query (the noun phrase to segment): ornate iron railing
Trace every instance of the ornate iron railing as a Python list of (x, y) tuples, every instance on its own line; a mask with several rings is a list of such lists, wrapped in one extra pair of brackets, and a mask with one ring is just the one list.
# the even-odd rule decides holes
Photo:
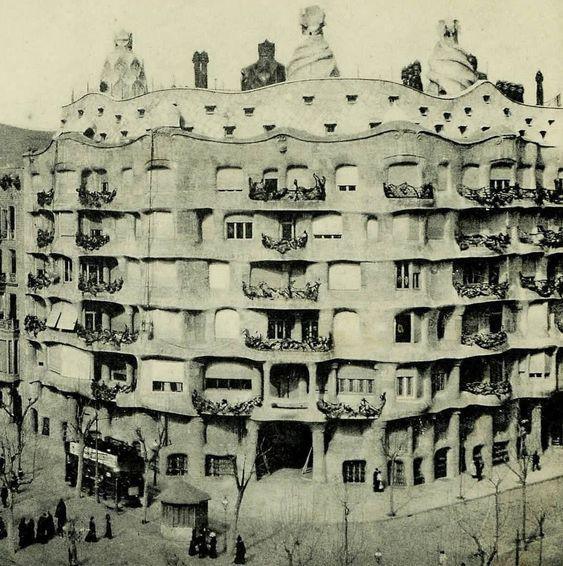
[(100, 342), (104, 344), (110, 344), (118, 348), (123, 344), (131, 344), (137, 341), (139, 334), (137, 331), (133, 331), (126, 327), (122, 331), (107, 329), (88, 330), (77, 322), (75, 329), (77, 336), (83, 340), (84, 340), (87, 345), (91, 345), (96, 342)]
[(383, 183), (384, 193), (387, 198), (404, 198), (427, 199), (434, 199), (434, 192), (433, 185), (429, 183), (425, 184), (420, 187), (415, 187), (405, 182), (398, 185), (387, 183)]
[(37, 200), (38, 206), (42, 207), (47, 206), (52, 204), (54, 197), (54, 189), (50, 189), (49, 191), (44, 191), (38, 192), (36, 196)]
[(372, 405), (364, 398), (362, 398), (357, 409), (355, 409), (348, 404), (341, 402), (333, 403), (322, 400), (317, 400), (317, 407), (329, 420), (347, 418), (355, 418), (378, 419), (382, 412), (386, 402), (386, 396), (385, 392), (380, 397), (380, 404), (377, 406)]
[(487, 332), (473, 334), (463, 333), (461, 339), (461, 343), (468, 346), (475, 345), (488, 350), (496, 350), (501, 348), (506, 345), (508, 338), (506, 331), (500, 331), (495, 333)]
[(294, 299), (317, 301), (320, 287), (320, 282), (311, 283), (307, 282), (304, 288), (296, 288), (291, 280), (287, 287), (278, 288), (270, 287), (266, 282), (260, 282), (257, 286), (248, 285), (243, 280), (242, 285), (242, 289), (245, 296), (251, 299), (275, 299), (280, 298), (289, 300)]
[(110, 241), (110, 236), (102, 233), (95, 233), (90, 235), (79, 232), (77, 232), (75, 238), (76, 244), (80, 247), (88, 251), (94, 251), (99, 249), (105, 245)]
[(117, 190), (110, 190), (105, 186), (99, 191), (90, 191), (87, 189), (85, 184), (81, 184), (77, 190), (79, 201), (84, 207), (91, 208), (100, 208), (104, 205), (112, 202), (117, 194)]
[(34, 315), (26, 315), (24, 322), (24, 327), (25, 331), (34, 336), (37, 337), (38, 333), (46, 329), (46, 319), (40, 319)]
[(83, 275), (80, 275), (78, 283), (78, 289), (83, 292), (95, 296), (100, 293), (104, 293), (113, 294), (121, 290), (123, 285), (123, 277), (107, 283), (101, 280), (100, 281), (95, 278), (86, 279)]
[(526, 276), (520, 273), (520, 281), (522, 287), (533, 291), (542, 297), (547, 298), (557, 292), (563, 297), (563, 276), (556, 277), (545, 279), (537, 279), (533, 276)]
[(245, 340), (245, 345), (250, 348), (260, 350), (285, 351), (291, 350), (294, 351), (317, 352), (327, 352), (332, 350), (333, 344), (332, 336), (311, 338), (300, 341), (289, 338), (281, 339), (273, 339), (263, 338), (261, 334), (252, 336), (246, 328), (243, 332)]
[(269, 201), (274, 200), (309, 201), (318, 200), (323, 202), (326, 198), (326, 178), (313, 174), (315, 185), (309, 188), (299, 186), (295, 179), (293, 188), (278, 188), (277, 185), (273, 186), (268, 184), (267, 180), (254, 181), (249, 177), (249, 198), (253, 200)]
[(466, 383), (461, 383), (461, 390), (478, 395), (495, 395), (500, 398), (511, 395), (512, 391), (511, 384), (507, 379), (495, 382), (483, 382), (479, 381)]
[(36, 240), (38, 248), (42, 248), (46, 247), (52, 243), (54, 239), (54, 230), (48, 230), (38, 229), (37, 234)]
[(456, 240), (461, 250), (467, 250), (471, 246), (483, 246), (499, 254), (504, 253), (511, 241), (511, 239), (509, 235), (503, 233), (487, 235), (476, 234), (474, 235), (467, 235), (459, 233), (456, 236)]
[(563, 191), (546, 189), (541, 187), (533, 189), (525, 189), (516, 184), (505, 188), (492, 188), (489, 186), (477, 188), (471, 188), (464, 185), (458, 185), (458, 193), (464, 197), (488, 208), (496, 208), (510, 204), (515, 200), (533, 200), (538, 206), (542, 206), (546, 201), (555, 204), (563, 204)]
[(53, 278), (45, 272), (43, 272), (36, 275), (28, 273), (27, 287), (33, 291), (37, 291), (50, 286), (51, 284), (55, 283), (55, 278)]
[(195, 409), (199, 415), (244, 416), (250, 415), (255, 407), (261, 407), (262, 401), (260, 397), (256, 397), (236, 403), (229, 403), (226, 399), (216, 402), (208, 399), (201, 394), (196, 389), (192, 393), (192, 402)]
[(284, 254), (292, 250), (302, 249), (306, 246), (308, 239), (308, 235), (306, 230), (301, 236), (289, 239), (275, 239), (265, 234), (262, 234), (262, 243), (265, 248), (275, 250), (282, 254)]
[(495, 296), (500, 299), (505, 299), (509, 286), (508, 282), (497, 283), (497, 284), (484, 282), (480, 283), (468, 283), (466, 284), (458, 282), (454, 282), (454, 286), (459, 296), (472, 299), (481, 296)]

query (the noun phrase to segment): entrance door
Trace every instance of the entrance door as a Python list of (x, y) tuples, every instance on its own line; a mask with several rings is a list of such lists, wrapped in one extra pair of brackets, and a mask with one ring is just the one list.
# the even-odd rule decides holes
[(435, 453), (434, 460), (434, 471), (435, 479), (446, 478), (447, 476), (447, 458), (448, 448), (442, 448)]

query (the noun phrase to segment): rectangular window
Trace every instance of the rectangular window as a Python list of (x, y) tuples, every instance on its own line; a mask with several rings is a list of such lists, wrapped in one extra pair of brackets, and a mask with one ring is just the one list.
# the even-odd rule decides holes
[(162, 392), (175, 392), (175, 393), (183, 391), (183, 382), (172, 382), (156, 381), (152, 381), (152, 390)]
[(415, 289), (420, 289), (420, 267), (405, 261), (401, 261), (395, 263), (395, 269), (396, 289), (406, 289), (410, 288)]
[(116, 381), (125, 382), (127, 381), (127, 377), (126, 372), (122, 369), (112, 369), (111, 372), (111, 379)]
[(152, 384), (152, 390), (155, 391), (165, 391), (165, 382), (159, 381), (153, 381)]
[(14, 250), (10, 250), (10, 273), (12, 274), (16, 274), (17, 266), (17, 258), (16, 251)]
[(302, 336), (304, 341), (318, 338), (319, 335), (318, 330), (318, 317), (315, 313), (311, 315), (303, 315), (302, 322)]
[(343, 483), (365, 483), (365, 470), (366, 464), (365, 460), (349, 460), (343, 462)]
[(416, 376), (412, 373), (400, 373), (397, 377), (396, 390), (396, 394), (398, 398), (416, 398)]
[(252, 379), (234, 378), (206, 378), (205, 383), (205, 389), (217, 389), (240, 390), (250, 390), (252, 387)]
[(282, 339), (291, 338), (291, 334), (295, 323), (294, 317), (287, 316), (289, 317), (273, 317), (269, 318), (268, 323), (268, 339)]
[(66, 282), (71, 282), (72, 280), (72, 260), (68, 258), (62, 258), (63, 276), (63, 281)]
[(253, 223), (244, 221), (235, 221), (231, 222), (226, 222), (226, 235), (227, 239), (234, 239), (238, 240), (245, 239), (253, 239)]
[(233, 455), (225, 455), (221, 456), (213, 455), (206, 455), (205, 460), (205, 476), (233, 476), (235, 469), (235, 463), (236, 457)]
[(447, 371), (443, 368), (439, 367), (433, 369), (431, 378), (432, 382), (432, 390), (434, 394), (440, 391), (442, 391), (446, 388), (447, 380)]
[(412, 342), (412, 318), (414, 315), (414, 313), (409, 312), (407, 313), (401, 313), (395, 317), (395, 342), (400, 343), (407, 343)]
[(463, 271), (463, 284), (476, 284), (485, 282), (486, 278), (486, 267), (483, 263), (466, 264)]
[(100, 330), (102, 327), (102, 313), (99, 311), (91, 310), (87, 310), (84, 314), (84, 321), (86, 330)]
[(494, 191), (499, 191), (506, 190), (510, 188), (510, 180), (508, 179), (491, 179), (490, 182), (490, 189)]
[(13, 206), (9, 206), (8, 209), (8, 236), (10, 239), (14, 239), (15, 235), (16, 228), (16, 224), (15, 207)]
[(369, 394), (373, 394), (374, 390), (374, 379), (356, 378), (339, 378), (337, 381), (338, 393), (352, 393)]
[(50, 434), (50, 419), (47, 417), (43, 417), (42, 421), (42, 425), (41, 434), (44, 436), (49, 436)]
[(289, 240), (295, 237), (295, 225), (293, 221), (280, 221), (281, 231), (281, 238), (285, 240)]
[(84, 279), (93, 281), (99, 283), (103, 281), (103, 264), (96, 262), (86, 262), (82, 264), (82, 274)]

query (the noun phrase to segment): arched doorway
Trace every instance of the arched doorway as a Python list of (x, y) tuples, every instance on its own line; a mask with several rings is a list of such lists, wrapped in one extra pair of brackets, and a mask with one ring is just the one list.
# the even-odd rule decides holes
[(309, 426), (303, 423), (293, 422), (271, 422), (262, 424), (259, 432), (258, 441), (258, 450), (256, 460), (256, 471), (258, 479), (283, 468), (298, 469), (311, 468), (313, 460), (312, 449), (312, 434)]
[(437, 450), (434, 456), (434, 475), (435, 479), (446, 478), (447, 476), (447, 462), (448, 452), (449, 448), (442, 448)]

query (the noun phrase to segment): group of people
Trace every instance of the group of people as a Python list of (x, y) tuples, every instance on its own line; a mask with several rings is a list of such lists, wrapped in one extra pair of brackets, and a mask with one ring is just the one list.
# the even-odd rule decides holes
[(192, 531), (192, 536), (188, 551), (189, 556), (197, 556), (201, 558), (209, 557), (214, 559), (218, 557), (217, 546), (217, 539), (216, 534), (205, 527), (200, 530), (195, 528)]
[(64, 526), (67, 521), (67, 514), (66, 505), (61, 497), (56, 507), (55, 516), (57, 520), (57, 525), (55, 528), (55, 521), (53, 516), (50, 511), (44, 512), (38, 519), (36, 524), (32, 517), (28, 521), (23, 517), (21, 518), (18, 527), (19, 545), (21, 549), (35, 543), (45, 544), (57, 535), (62, 536)]
[[(92, 516), (89, 521), (89, 526), (88, 531), (85, 537), (85, 542), (96, 542), (99, 540), (97, 536), (96, 529), (96, 525), (94, 517)], [(111, 518), (110, 514), (105, 514), (105, 532), (102, 538), (112, 539), (113, 537)]]

